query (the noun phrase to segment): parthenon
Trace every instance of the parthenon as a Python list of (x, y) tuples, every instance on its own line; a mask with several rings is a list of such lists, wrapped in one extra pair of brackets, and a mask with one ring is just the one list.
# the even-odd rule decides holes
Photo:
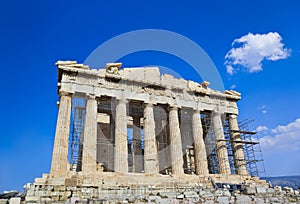
[[(239, 128), (237, 102), (241, 97), (240, 93), (232, 90), (227, 90), (223, 92), (209, 88), (209, 82), (205, 81), (198, 83), (193, 81), (175, 78), (168, 74), (161, 75), (159, 68), (155, 67), (121, 68), (122, 63), (108, 63), (104, 69), (90, 69), (87, 65), (79, 64), (75, 61), (58, 61), (56, 64), (58, 68), (58, 93), (59, 97), (57, 122), (50, 173), (36, 179), (34, 185), (39, 186), (63, 186), (96, 187), (102, 190), (98, 196), (111, 193), (108, 189), (121, 189), (125, 187), (131, 189), (147, 187), (164, 188), (177, 185), (182, 187), (196, 185), (207, 186), (212, 185), (211, 181), (233, 183), (262, 182), (258, 178), (251, 176), (247, 168), (243, 145), (244, 145)], [(79, 197), (84, 198), (84, 194), (79, 193)], [(227, 131), (229, 138), (225, 137)]]

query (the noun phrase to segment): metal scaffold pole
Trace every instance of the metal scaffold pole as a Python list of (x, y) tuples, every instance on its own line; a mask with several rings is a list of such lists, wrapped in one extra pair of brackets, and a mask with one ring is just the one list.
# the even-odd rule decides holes
[(69, 156), (70, 170), (75, 171), (81, 171), (82, 153), (82, 142), (84, 125), (85, 115), (85, 100), (82, 98), (75, 98), (75, 96), (72, 100), (71, 122), (70, 127), (71, 125), (70, 131), (69, 146), (70, 144), (69, 152)]

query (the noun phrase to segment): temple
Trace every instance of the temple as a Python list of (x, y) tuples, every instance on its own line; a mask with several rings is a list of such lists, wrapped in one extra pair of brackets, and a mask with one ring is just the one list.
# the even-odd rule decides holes
[(177, 78), (167, 74), (161, 75), (158, 67), (121, 68), (122, 63), (108, 63), (104, 69), (90, 69), (87, 65), (79, 64), (75, 61), (58, 61), (58, 94), (60, 99), (58, 105), (58, 114), (50, 173), (34, 181), (35, 190), (26, 196), (27, 201), (40, 201), (41, 197), (37, 192), (46, 187), (59, 193), (47, 197), (55, 201), (61, 201), (76, 197), (79, 200), (91, 198), (97, 199), (111, 197), (115, 195), (140, 194), (158, 192), (167, 192), (175, 196), (179, 189), (183, 191), (193, 186), (200, 186), (204, 188), (214, 188), (217, 183), (227, 183), (231, 185), (266, 184), (258, 178), (252, 175), (248, 167), (244, 146), (256, 143), (240, 137), (243, 132), (239, 130), (237, 101), (241, 98), (241, 94), (230, 89), (222, 92), (209, 88), (209, 83), (205, 81), (201, 83)]

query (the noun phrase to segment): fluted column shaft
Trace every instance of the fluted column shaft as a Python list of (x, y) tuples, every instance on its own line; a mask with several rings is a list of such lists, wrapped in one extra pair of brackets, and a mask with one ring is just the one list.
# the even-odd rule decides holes
[(155, 125), (153, 109), (153, 105), (151, 104), (146, 104), (144, 110), (144, 167), (145, 173), (158, 173), (159, 171), (158, 160), (157, 149), (156, 140), (155, 129)]
[(200, 116), (200, 112), (199, 110), (195, 110), (193, 113), (192, 119), (192, 123), (194, 142), (194, 146), (196, 165), (196, 174), (199, 175), (205, 175), (209, 174), (208, 167), (207, 158), (204, 140), (203, 139), (203, 132), (201, 120)]
[(222, 125), (221, 115), (220, 113), (214, 112), (213, 114), (212, 112), (212, 117), (214, 129), (214, 131), (216, 142), (216, 149), (218, 161), (219, 171), (220, 174), (229, 174), (231, 173), (230, 168), (228, 157), (228, 153), (224, 136), (223, 123)]
[(86, 111), (84, 128), (83, 145), (82, 166), (82, 170), (84, 174), (92, 174), (96, 172), (97, 166), (97, 102), (94, 95), (88, 95), (87, 97), (86, 107)]
[(128, 173), (128, 156), (127, 135), (127, 116), (126, 105), (127, 101), (125, 100), (118, 100), (116, 105), (115, 122), (115, 148), (114, 153), (115, 151), (114, 158), (114, 168), (115, 172), (126, 173)]
[(232, 145), (233, 152), (234, 156), (234, 163), (236, 171), (237, 174), (242, 175), (246, 175), (248, 174), (246, 166), (246, 163), (244, 155), (243, 144), (234, 141), (241, 141), (238, 124), (237, 115), (231, 114), (228, 119), (230, 131), (231, 140), (233, 140)]
[(134, 166), (133, 172), (137, 172), (138, 173), (142, 172), (143, 168), (142, 151), (141, 134), (140, 125), (140, 117), (134, 116), (133, 119), (133, 158)]
[(57, 176), (66, 174), (68, 170), (68, 142), (70, 130), (70, 124), (71, 106), (72, 96), (68, 93), (60, 93), (60, 100), (56, 129), (55, 138), (52, 157), (51, 171), (50, 171), (52, 175), (56, 175)]
[(178, 112), (178, 108), (176, 107), (169, 107), (169, 125), (170, 143), (171, 163), (172, 173), (175, 174), (179, 175), (184, 174), (183, 165), (183, 158), (182, 149), (181, 136), (179, 124)]

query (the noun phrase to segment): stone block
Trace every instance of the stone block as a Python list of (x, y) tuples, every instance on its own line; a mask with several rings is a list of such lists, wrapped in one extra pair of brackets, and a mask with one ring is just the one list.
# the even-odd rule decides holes
[(233, 196), (237, 196), (241, 194), (242, 193), (238, 190), (234, 190), (232, 193)]
[(224, 190), (223, 193), (224, 196), (230, 197), (231, 195), (230, 191), (228, 190)]
[(214, 193), (215, 196), (222, 196), (223, 194), (223, 190), (216, 190)]
[(253, 198), (255, 204), (264, 204), (265, 202), (263, 198), (255, 197), (254, 196), (254, 200)]
[(168, 191), (170, 192), (165, 191), (167, 192), (160, 192), (160, 196), (163, 198), (172, 198), (176, 197), (177, 193), (177, 192)]
[(235, 204), (235, 197), (233, 196), (231, 196), (229, 202), (231, 204)]
[(200, 194), (201, 197), (206, 198), (210, 197), (214, 197), (214, 194), (213, 194), (209, 192), (205, 193)]
[(173, 76), (168, 74), (165, 74), (161, 76), (161, 85), (164, 86), (171, 88), (174, 83), (175, 85), (176, 80)]
[(196, 82), (192, 81), (189, 80), (187, 86), (188, 84), (188, 89), (191, 91), (195, 91), (198, 92), (196, 91), (200, 92), (198, 90), (202, 88), (201, 84), (200, 84)]
[(13, 197), (15, 198), (10, 198), (9, 203), (10, 204), (20, 204), (21, 200), (21, 198), (19, 197)]
[(81, 200), (80, 199), (79, 197), (71, 197), (69, 200), (70, 204), (75, 204), (76, 202), (77, 200), (77, 202)]
[(221, 196), (217, 198), (217, 202), (223, 204), (228, 204), (229, 202), (229, 197), (225, 196)]
[(26, 201), (31, 202), (39, 202), (40, 201), (40, 197), (36, 196), (26, 196), (25, 201), (28, 202)]
[(69, 198), (72, 194), (71, 191), (65, 191), (64, 196), (65, 197)]
[(158, 68), (156, 67), (152, 67), (154, 68), (144, 68), (144, 77), (146, 82), (151, 83), (158, 85), (160, 85), (160, 73)]
[(256, 193), (256, 189), (251, 187), (246, 187), (245, 190), (245, 194), (250, 195), (254, 195)]
[(6, 199), (0, 199), (0, 204), (7, 204), (8, 200)]
[(77, 179), (75, 178), (69, 178), (71, 179), (66, 178), (65, 181), (65, 186), (67, 187), (71, 186), (69, 187), (76, 187), (77, 185)]
[(270, 203), (280, 203), (280, 201), (278, 197), (270, 197), (269, 200)]
[(214, 201), (212, 200), (208, 200), (203, 203), (205, 204), (214, 204)]
[(187, 89), (187, 81), (181, 78), (179, 79), (175, 79), (175, 83), (173, 84), (173, 88), (179, 89), (183, 89), (183, 90)]
[(44, 203), (52, 203), (52, 201), (50, 197), (43, 197), (45, 198), (41, 198), (41, 202)]
[(40, 197), (43, 197), (44, 195), (44, 197), (48, 195), (48, 191), (44, 190), (39, 190), (41, 191), (36, 192), (36, 195)]
[(198, 192), (192, 191), (186, 191), (188, 192), (184, 192), (185, 198), (197, 198), (200, 196), (196, 193)]
[(47, 182), (47, 178), (35, 178), (35, 183), (34, 181), (35, 185), (43, 185)]
[(151, 195), (145, 198), (149, 201), (155, 201), (161, 199), (161, 197), (159, 196), (151, 196)]
[(265, 187), (259, 186), (256, 187), (256, 192), (259, 194), (266, 194), (266, 192), (267, 192)]
[(251, 203), (252, 199), (248, 196), (244, 195), (240, 195), (236, 196), (236, 204), (240, 204)]
[(27, 189), (26, 194), (26, 196), (34, 196), (35, 192), (34, 188), (30, 187), (32, 188)]
[(161, 199), (156, 201), (156, 203), (161, 204), (171, 203), (175, 203), (177, 201), (173, 199), (163, 198)]
[(273, 188), (268, 188), (266, 189), (268, 194), (274, 194), (275, 193), (275, 189)]
[(124, 78), (129, 79), (127, 80), (143, 81), (145, 80), (144, 75), (144, 69), (142, 68), (124, 68), (121, 72), (120, 70), (120, 74), (124, 76)]
[(58, 186), (59, 185), (64, 186), (65, 184), (65, 178), (48, 178), (47, 180), (47, 184), (50, 185)]
[(292, 193), (293, 195), (294, 191), (292, 188), (288, 187), (284, 187), (283, 190), (289, 193)]

